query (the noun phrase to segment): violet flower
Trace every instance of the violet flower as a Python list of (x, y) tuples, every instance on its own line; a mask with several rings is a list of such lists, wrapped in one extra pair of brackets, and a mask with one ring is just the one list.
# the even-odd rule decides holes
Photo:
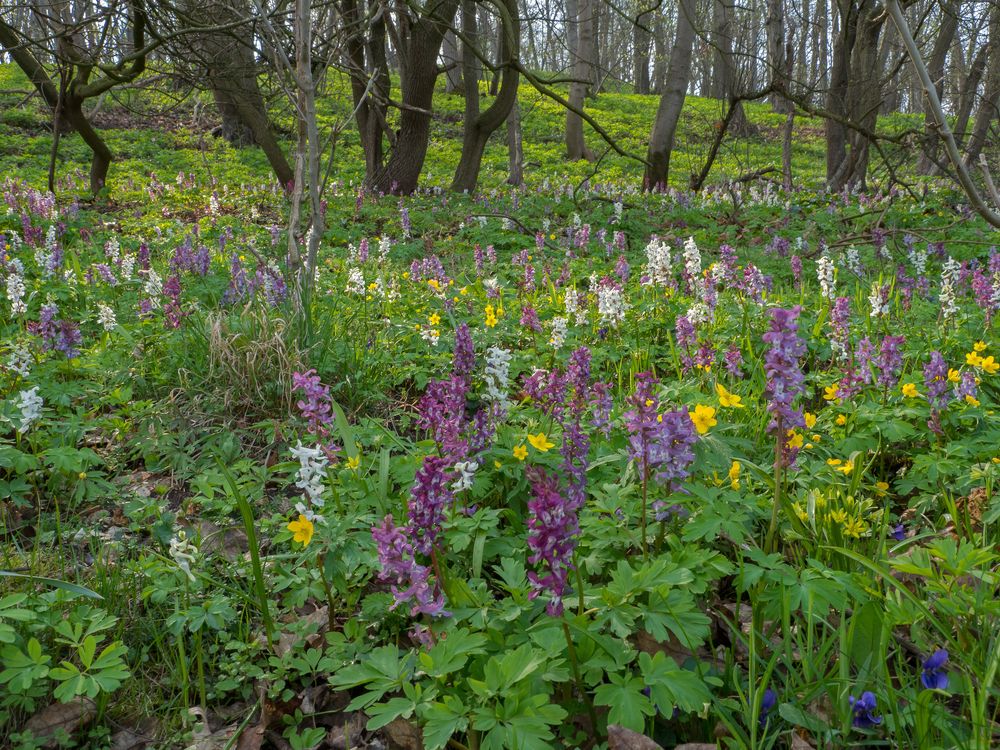
[(794, 406), (794, 401), (804, 390), (804, 378), (799, 361), (806, 351), (805, 343), (797, 334), (798, 327), (796, 321), (801, 310), (798, 305), (790, 309), (772, 309), (772, 328), (761, 337), (769, 346), (765, 359), (765, 371), (767, 380), (765, 392), (769, 400), (768, 411), (773, 415), (767, 430), (778, 433), (786, 466), (794, 461), (796, 449), (789, 448), (785, 436), (789, 430), (804, 427), (804, 420), (801, 410)]
[(391, 608), (412, 600), (411, 615), (425, 614), (436, 617), (450, 615), (444, 608), (443, 594), (436, 586), (432, 589), (429, 580), (429, 569), (416, 561), (413, 547), (408, 540), (408, 534), (394, 524), (392, 515), (386, 515), (381, 526), (372, 527), (372, 535), (378, 546), (378, 556), (381, 569), (379, 575), (380, 581), (392, 581), (391, 590), (396, 601)]
[(948, 651), (940, 648), (924, 661), (920, 682), (926, 689), (947, 690), (948, 684), (948, 677), (946, 666), (949, 656)]
[(416, 473), (408, 507), (408, 533), (413, 542), (414, 549), (424, 555), (430, 555), (442, 527), (446, 508), (453, 503), (454, 499), (447, 470), (452, 462), (444, 458), (436, 456), (428, 456)]
[(852, 695), (849, 696), (849, 702), (851, 706), (853, 714), (853, 727), (865, 729), (876, 727), (882, 723), (883, 718), (874, 714), (877, 709), (877, 700), (875, 695), (869, 691), (864, 691), (860, 698), (856, 698)]

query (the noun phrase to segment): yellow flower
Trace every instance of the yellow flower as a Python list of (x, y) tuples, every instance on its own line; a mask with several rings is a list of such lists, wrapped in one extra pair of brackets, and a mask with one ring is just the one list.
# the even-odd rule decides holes
[(464, 296), (468, 294), (468, 288), (463, 286), (460, 290), (460, 295)]
[(833, 458), (829, 459), (828, 459), (826, 463), (830, 466), (834, 467), (838, 466), (842, 464), (842, 462), (840, 459)]
[(548, 440), (547, 436), (543, 432), (539, 432), (536, 436), (529, 433), (527, 437), (528, 441), (533, 447), (541, 452), (546, 452), (554, 446), (554, 443)]
[(793, 509), (800, 521), (804, 523), (808, 521), (808, 514), (805, 509), (803, 509), (799, 503), (793, 503)]
[(958, 383), (960, 380), (960, 374), (958, 370), (949, 367), (948, 374), (948, 381), (954, 383)]
[(920, 395), (914, 383), (906, 383), (901, 386), (901, 391), (904, 397), (911, 398), (916, 398)]
[(980, 368), (989, 374), (993, 375), (1000, 371), (1000, 363), (991, 354), (990, 356), (983, 358), (980, 363)]
[(803, 435), (794, 430), (789, 430), (786, 434), (787, 439), (786, 446), (791, 449), (798, 449), (802, 448), (804, 441)]
[(966, 364), (978, 368), (982, 366), (983, 358), (976, 352), (970, 352), (966, 354)]
[(645, 404), (646, 407), (650, 407), (654, 405), (654, 400), (650, 399), (646, 399)]
[(839, 385), (835, 383), (829, 386), (824, 389), (824, 394), (823, 398), (828, 401), (835, 401), (839, 400), (838, 391), (839, 393)]
[(431, 326), (436, 326), (440, 324), (441, 319), (439, 314), (435, 313), (429, 316), (428, 321)]
[(803, 416), (805, 425), (807, 429), (812, 429), (815, 425), (817, 421), (817, 418), (815, 414), (808, 412), (804, 412)]
[(970, 394), (965, 395), (965, 401), (974, 407), (980, 406), (980, 401)]
[(741, 465), (739, 462), (734, 460), (732, 463), (728, 473), (728, 477), (731, 482), (731, 487), (735, 490), (740, 488)]
[(715, 387), (722, 407), (743, 408), (746, 406), (741, 403), (743, 397), (731, 393), (721, 384), (717, 383)]
[(525, 460), (528, 452), (527, 447), (522, 444), (513, 448), (512, 453), (515, 458), (520, 461)]
[(717, 421), (714, 417), (716, 410), (714, 407), (698, 404), (695, 408), (693, 412), (689, 412), (689, 416), (694, 424), (699, 434), (705, 435), (711, 427), (716, 425)]
[(495, 460), (494, 462), (494, 466), (496, 469), (500, 469), (502, 466), (501, 462), (499, 460)]
[(842, 426), (846, 425), (847, 421), (847, 416), (842, 414), (837, 416), (835, 421), (838, 426)]
[(828, 519), (833, 522), (839, 524), (843, 524), (847, 520), (847, 516), (846, 512), (842, 509), (838, 509), (833, 511), (828, 515)]
[(404, 271), (402, 275), (403, 279), (409, 279), (410, 274), (409, 271)]
[(347, 461), (347, 467), (352, 470), (358, 470), (360, 463), (360, 455), (352, 457), (349, 457)]
[(314, 524), (304, 515), (300, 514), (297, 521), (292, 521), (287, 524), (287, 529), (293, 533), (293, 541), (301, 543), (305, 547), (310, 544), (314, 530)]
[(440, 286), (439, 282), (435, 279), (429, 279), (428, 281), (428, 285), (435, 290), (440, 290)]
[(853, 461), (849, 460), (834, 469), (843, 473), (846, 475), (848, 475), (852, 473), (854, 469), (854, 465)]
[(878, 481), (875, 485), (876, 489), (876, 493), (881, 496), (886, 495), (889, 489), (889, 484), (883, 481)]
[(498, 321), (493, 305), (487, 303), (485, 310), (485, 325), (489, 328), (495, 327)]
[(867, 525), (859, 519), (851, 518), (844, 525), (844, 532), (845, 536), (849, 536), (855, 538), (860, 538), (861, 535), (867, 531)]
[(985, 350), (987, 346), (985, 342), (980, 340), (980, 341), (975, 342), (973, 348), (975, 352), (981, 352)]

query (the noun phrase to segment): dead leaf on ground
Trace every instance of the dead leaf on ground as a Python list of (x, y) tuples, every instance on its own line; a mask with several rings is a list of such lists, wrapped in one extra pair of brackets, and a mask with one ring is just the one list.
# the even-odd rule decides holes
[(56, 743), (55, 733), (61, 729), (70, 735), (91, 721), (96, 715), (96, 707), (92, 700), (79, 696), (66, 703), (53, 703), (28, 719), (24, 726), (22, 731), (29, 731), (38, 739), (44, 739), (42, 747), (54, 747)]
[(815, 750), (815, 748), (806, 740), (799, 735), (792, 732), (791, 737), (791, 750)]
[(153, 743), (152, 733), (141, 727), (135, 729), (125, 728), (119, 730), (112, 736), (110, 750), (144, 750), (149, 745)]
[(674, 750), (718, 750), (718, 744), (702, 743), (686, 743), (675, 746)]
[(616, 724), (612, 724), (607, 727), (608, 737), (608, 745), (610, 750), (663, 750), (662, 746), (650, 738), (632, 730)]
[(387, 741), (389, 750), (423, 750), (422, 732), (417, 726), (410, 722), (401, 718), (397, 718), (382, 728), (382, 732)]
[(331, 750), (351, 750), (359, 745), (360, 738), (368, 718), (362, 713), (353, 713), (344, 724), (333, 727), (327, 735), (326, 742)]

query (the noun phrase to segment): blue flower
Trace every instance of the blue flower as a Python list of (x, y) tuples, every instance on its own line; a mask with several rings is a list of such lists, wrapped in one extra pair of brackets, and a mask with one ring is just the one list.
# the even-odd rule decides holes
[(920, 679), (924, 687), (929, 689), (946, 690), (948, 686), (948, 676), (945, 667), (948, 661), (948, 651), (943, 649), (939, 649), (926, 659), (923, 665), (923, 670)]
[(890, 534), (895, 540), (900, 542), (904, 541), (907, 537), (906, 532), (904, 525), (901, 523), (894, 527)]
[(774, 690), (767, 688), (764, 693), (761, 702), (759, 716), (759, 723), (762, 729), (766, 726), (769, 716), (769, 712), (778, 704), (777, 695)]
[(853, 720), (853, 726), (857, 728), (872, 728), (881, 724), (884, 719), (880, 716), (875, 716), (873, 712), (877, 709), (877, 700), (875, 695), (869, 691), (864, 691), (860, 698), (856, 698), (852, 695), (848, 697), (854, 715)]

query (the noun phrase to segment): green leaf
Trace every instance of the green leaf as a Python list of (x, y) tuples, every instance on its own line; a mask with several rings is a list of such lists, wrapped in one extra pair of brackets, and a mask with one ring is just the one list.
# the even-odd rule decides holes
[(609, 707), (608, 723), (621, 725), (634, 731), (640, 732), (644, 730), (645, 718), (655, 714), (655, 709), (651, 701), (643, 692), (645, 685), (641, 678), (632, 675), (610, 674), (611, 684), (603, 684), (596, 689), (594, 699), (596, 705)]
[(466, 707), (458, 697), (449, 695), (444, 697), (443, 702), (435, 702), (423, 709), (422, 716), (424, 720), (423, 733), (424, 746), (426, 750), (440, 750), (445, 747), (456, 732), (464, 732), (468, 726), (468, 720)]
[(54, 588), (66, 591), (73, 594), (103, 601), (103, 597), (95, 592), (83, 586), (76, 584), (55, 579), (0, 570), (0, 577), (7, 577), (18, 578), (27, 580)]

